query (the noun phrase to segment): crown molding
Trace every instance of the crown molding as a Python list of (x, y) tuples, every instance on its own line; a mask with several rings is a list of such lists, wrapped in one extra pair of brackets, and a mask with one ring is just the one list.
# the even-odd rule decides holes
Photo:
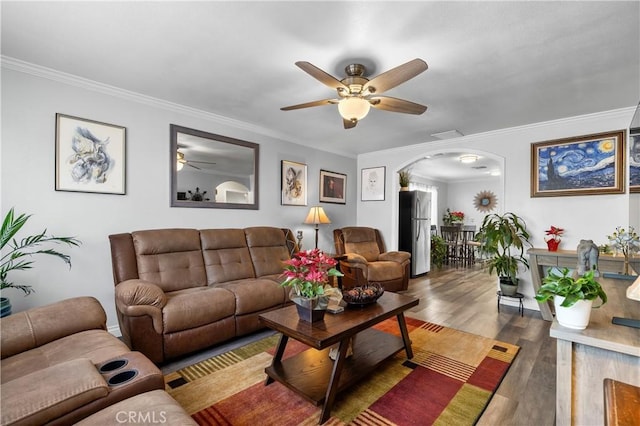
[(3, 55), (0, 55), (1, 68), (23, 73), (77, 87), (157, 108), (166, 110), (213, 122), (218, 124), (293, 143), (293, 138), (284, 134), (256, 125), (183, 105), (105, 84), (78, 76)]
[(603, 119), (632, 117), (637, 106), (631, 106), (617, 109), (575, 116), (518, 126), (467, 135), (457, 138), (442, 140), (437, 140), (427, 141), (401, 147), (392, 148), (360, 154), (359, 157), (365, 157), (372, 154), (391, 153), (396, 153), (406, 151), (410, 151), (420, 146), (427, 146), (431, 149), (437, 149), (441, 147), (445, 147), (450, 148), (453, 142), (460, 142), (477, 141), (487, 139), (492, 139), (498, 136), (509, 135), (516, 135), (524, 131), (550, 127), (553, 126), (559, 126), (588, 121), (592, 121), (595, 119)]

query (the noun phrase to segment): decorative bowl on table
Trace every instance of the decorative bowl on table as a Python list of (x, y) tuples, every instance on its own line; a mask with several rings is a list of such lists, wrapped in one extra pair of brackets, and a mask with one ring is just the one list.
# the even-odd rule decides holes
[(383, 288), (380, 284), (372, 283), (362, 286), (354, 287), (343, 291), (343, 300), (350, 306), (365, 306), (376, 302), (379, 297), (385, 292)]

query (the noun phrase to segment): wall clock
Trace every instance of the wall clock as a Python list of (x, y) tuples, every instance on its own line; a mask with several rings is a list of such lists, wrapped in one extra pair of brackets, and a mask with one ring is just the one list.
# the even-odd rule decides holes
[(497, 205), (497, 199), (494, 193), (490, 191), (480, 191), (474, 198), (474, 206), (478, 211), (483, 212), (488, 212), (494, 209)]

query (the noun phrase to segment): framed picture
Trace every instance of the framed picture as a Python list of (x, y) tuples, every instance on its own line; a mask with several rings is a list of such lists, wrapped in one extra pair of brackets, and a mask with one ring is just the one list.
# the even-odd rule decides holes
[(385, 201), (385, 166), (380, 166), (382, 167), (366, 168), (361, 170), (361, 201)]
[(629, 159), (629, 187), (631, 193), (640, 193), (640, 133), (635, 134), (631, 134), (629, 140), (630, 152)]
[(283, 205), (288, 205), (307, 206), (307, 168), (306, 164), (283, 160), (281, 161), (281, 186), (282, 190), (281, 203)]
[(568, 196), (624, 193), (625, 157), (624, 130), (536, 143), (531, 145), (531, 197)]
[(66, 191), (104, 193), (125, 195), (125, 159), (126, 129), (123, 127), (57, 113), (56, 118), (55, 180), (55, 191)]
[(339, 173), (324, 170), (320, 170), (320, 180), (319, 201), (329, 203), (346, 204), (346, 189), (347, 175)]

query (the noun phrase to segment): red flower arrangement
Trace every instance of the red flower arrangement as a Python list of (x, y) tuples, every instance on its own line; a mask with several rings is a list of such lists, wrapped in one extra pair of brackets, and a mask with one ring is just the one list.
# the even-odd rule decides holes
[(329, 277), (344, 275), (335, 268), (337, 261), (317, 249), (302, 251), (294, 254), (292, 258), (284, 262), (286, 268), (281, 275), (285, 280), (280, 284), (283, 286), (291, 286), (294, 290), (296, 295), (311, 298), (325, 294), (325, 286), (329, 284)]
[(556, 227), (552, 225), (549, 229), (545, 231), (547, 236), (545, 240), (548, 246), (548, 251), (557, 251), (561, 240), (560, 238), (564, 232), (563, 228)]
[(551, 236), (550, 238), (552, 239), (559, 240), (562, 235), (564, 231), (564, 229), (562, 228), (556, 227), (552, 225), (549, 229), (545, 231), (545, 232), (547, 236)]

